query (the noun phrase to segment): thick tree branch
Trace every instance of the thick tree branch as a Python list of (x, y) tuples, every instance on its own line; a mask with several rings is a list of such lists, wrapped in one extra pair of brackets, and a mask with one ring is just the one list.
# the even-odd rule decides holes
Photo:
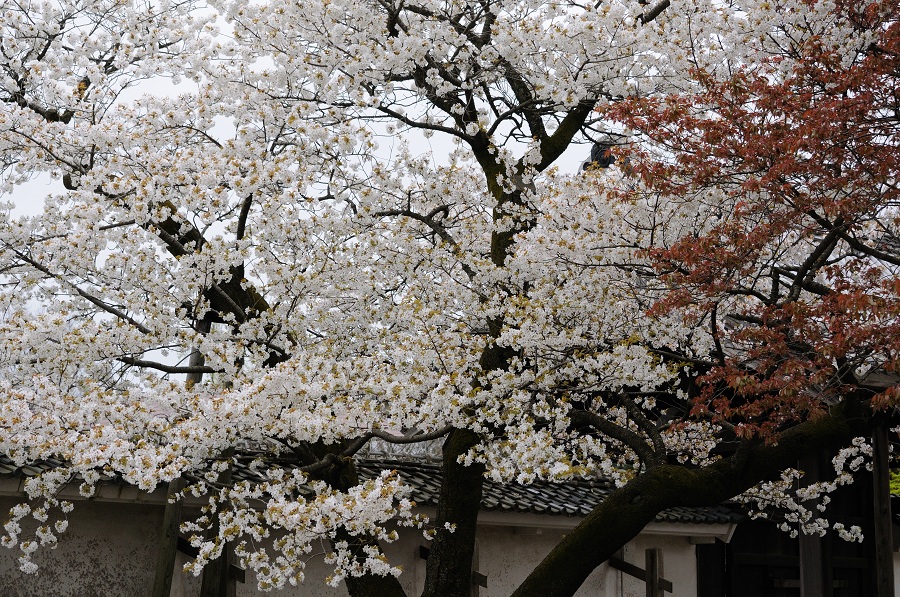
[(365, 446), (371, 439), (378, 438), (389, 443), (400, 445), (418, 443), (434, 440), (445, 436), (452, 431), (452, 426), (446, 426), (437, 430), (427, 433), (417, 433), (413, 435), (398, 435), (386, 432), (382, 430), (372, 430), (361, 436), (354, 439), (342, 453), (342, 456), (347, 457), (352, 456)]
[(640, 22), (645, 25), (656, 19), (661, 14), (670, 6), (670, 0), (662, 0), (646, 12), (640, 15), (639, 18)]
[(386, 106), (379, 105), (375, 108), (380, 112), (413, 128), (445, 133), (455, 136), (467, 141), (471, 140), (471, 137), (459, 130), (446, 126), (436, 124), (432, 124), (418, 121), (401, 114)]
[(869, 246), (848, 234), (843, 233), (840, 238), (846, 241), (850, 247), (859, 252), (893, 265), (900, 266), (900, 257), (894, 254), (883, 251), (873, 247)]
[(663, 440), (659, 432), (659, 425), (652, 422), (644, 413), (634, 400), (624, 395), (622, 401), (629, 416), (636, 425), (645, 432), (653, 447), (653, 453), (657, 460), (652, 462), (645, 462), (645, 466), (649, 467), (663, 462), (665, 458), (666, 450)]
[(813, 294), (824, 296), (831, 294), (833, 289), (808, 277), (800, 279), (796, 273), (781, 267), (774, 267), (773, 270), (774, 273), (788, 278), (795, 281), (799, 280), (799, 286), (804, 290)]
[(237, 240), (241, 240), (244, 238), (246, 230), (247, 222), (250, 212), (253, 200), (253, 195), (249, 194), (242, 202), (241, 208), (237, 224), (236, 235)]
[(570, 109), (553, 134), (543, 140), (540, 145), (541, 161), (534, 168), (539, 172), (545, 170), (566, 150), (574, 137), (580, 130), (585, 121), (592, 111), (596, 102), (592, 100), (581, 100), (574, 108)]
[(571, 410), (568, 415), (574, 425), (579, 426), (587, 425), (610, 438), (620, 442), (634, 451), (645, 465), (649, 467), (662, 462), (665, 454), (657, 454), (649, 443), (640, 435), (633, 431), (615, 424), (595, 413), (581, 410)]
[[(220, 283), (214, 282), (209, 285), (206, 296), (213, 308), (221, 313), (231, 313), (238, 323), (243, 323), (253, 316), (253, 312), (260, 312), (268, 310), (269, 306), (263, 297), (253, 288), (244, 288), (240, 268), (233, 268), (231, 280)], [(175, 218), (176, 207), (168, 201), (161, 205), (172, 212), (162, 222), (152, 222), (147, 225), (165, 243), (171, 255), (179, 257), (202, 249), (205, 240), (199, 230), (189, 223)], [(252, 196), (245, 199), (242, 205), (241, 217), (250, 210)], [(239, 220), (239, 226), (243, 232), (243, 227)], [(191, 248), (187, 247), (191, 243)]]
[(786, 302), (792, 302), (798, 299), (805, 283), (811, 282), (816, 272), (828, 258), (834, 250), (837, 245), (839, 237), (844, 231), (844, 225), (838, 225), (827, 233), (815, 249), (806, 258), (797, 271), (787, 295)]
[(45, 108), (25, 98), (24, 94), (20, 92), (16, 92), (4, 100), (8, 103), (14, 103), (37, 114), (48, 122), (59, 122), (64, 124), (68, 124), (76, 112), (71, 109), (55, 109)]
[[(401, 216), (411, 218), (424, 224), (436, 235), (458, 252), (460, 248), (456, 240), (449, 233), (446, 228), (434, 219), (439, 213), (449, 211), (449, 206), (444, 205), (434, 209), (428, 214), (423, 215), (408, 209), (386, 210), (373, 214), (377, 217), (392, 217)], [(476, 273), (471, 266), (460, 259), (459, 264), (470, 280), (476, 278)]]
[(867, 435), (873, 423), (860, 406), (851, 400), (832, 407), (832, 412), (816, 420), (805, 422), (780, 434), (775, 444), (756, 440), (745, 440), (737, 452), (703, 468), (665, 464), (640, 474), (624, 487), (615, 491), (592, 511), (576, 529), (567, 535), (515, 591), (513, 597), (527, 597), (538, 595), (549, 597), (571, 597), (591, 572), (635, 536), (663, 510), (679, 506), (700, 507), (717, 505), (745, 491), (762, 481), (775, 478), (786, 468), (794, 466), (798, 459), (828, 449), (835, 450), (849, 444), (854, 437)]
[(222, 371), (211, 367), (199, 365), (189, 366), (166, 365), (162, 363), (130, 357), (119, 357), (118, 361), (130, 366), (153, 369), (170, 374), (187, 374), (210, 373), (217, 373)]

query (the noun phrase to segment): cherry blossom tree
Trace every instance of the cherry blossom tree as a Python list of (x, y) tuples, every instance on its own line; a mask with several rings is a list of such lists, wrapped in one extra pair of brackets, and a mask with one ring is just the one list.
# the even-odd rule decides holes
[[(891, 2), (693, 0), (570, 2), (484, 0), (478, 1), (144, 2), (96, 1), (3, 2), (1, 152), (6, 192), (39, 175), (62, 183), (37, 218), (5, 216), (0, 226), (2, 386), (0, 450), (21, 464), (54, 457), (61, 466), (27, 483), (32, 503), (13, 510), (2, 542), (20, 550), (23, 570), (39, 545), (55, 543), (71, 506), (53, 495), (79, 474), (87, 496), (101, 475), (116, 475), (146, 491), (161, 485), (212, 498), (202, 516), (182, 527), (199, 551), (195, 573), (231, 548), (264, 589), (303, 581), (305, 555), (325, 539), (336, 575), (354, 596), (404, 594), (378, 544), (395, 540), (394, 522), (421, 527), (432, 539), (425, 595), (467, 595), (483, 479), (510, 481), (610, 478), (619, 488), (555, 548), (517, 590), (519, 595), (571, 595), (594, 570), (667, 507), (713, 505), (736, 496), (789, 503), (798, 457), (827, 450), (842, 468), (859, 467), (864, 437), (895, 403), (897, 363), (897, 10)], [(353, 464), (373, 438), (395, 443), (443, 442), (442, 489), (434, 520), (417, 518), (396, 473), (360, 483)], [(597, 141), (613, 147), (614, 166), (576, 167)], [(258, 472), (258, 481), (230, 481), (229, 469), (238, 464)], [(19, 521), (29, 515), (44, 523), (35, 538), (21, 536)], [(806, 513), (794, 519), (809, 531), (824, 525)], [(274, 538), (268, 549), (251, 539)]]

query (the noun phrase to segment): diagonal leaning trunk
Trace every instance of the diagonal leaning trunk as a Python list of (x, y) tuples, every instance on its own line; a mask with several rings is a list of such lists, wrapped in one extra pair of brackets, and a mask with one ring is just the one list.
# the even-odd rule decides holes
[(762, 481), (778, 478), (781, 472), (806, 456), (818, 454), (827, 449), (832, 451), (851, 444), (853, 438), (869, 435), (873, 420), (865, 415), (862, 406), (851, 399), (833, 407), (829, 414), (803, 423), (785, 431), (768, 443), (758, 439), (744, 440), (736, 452), (702, 468), (671, 464), (662, 464), (641, 473), (625, 486), (613, 492), (555, 547), (514, 592), (512, 597), (572, 597), (591, 572), (607, 560), (623, 545), (632, 539), (664, 509), (681, 506), (697, 507), (717, 505), (747, 490)]

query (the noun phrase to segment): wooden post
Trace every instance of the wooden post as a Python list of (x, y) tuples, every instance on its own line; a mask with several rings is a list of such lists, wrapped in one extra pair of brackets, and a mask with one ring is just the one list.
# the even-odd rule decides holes
[(617, 557), (610, 557), (608, 561), (610, 566), (644, 582), (647, 588), (647, 596), (662, 597), (663, 592), (673, 592), (673, 586), (672, 582), (662, 577), (662, 559), (661, 550), (657, 548), (646, 549), (645, 556), (645, 569), (629, 563)]
[(893, 552), (892, 521), (890, 504), (889, 453), (888, 431), (886, 425), (878, 425), (873, 432), (873, 469), (874, 481), (873, 485), (874, 501), (874, 533), (876, 588), (875, 597), (894, 597)]
[[(180, 528), (182, 505), (181, 500), (172, 502), (173, 496), (182, 490), (186, 483), (180, 478), (170, 482), (167, 489), (167, 498), (160, 535), (160, 543), (156, 566), (152, 597), (170, 597)], [(202, 373), (188, 373), (185, 381), (188, 388), (202, 381)], [(190, 356), (189, 365), (193, 366), (202, 365), (204, 361), (202, 354), (195, 350)], [(203, 334), (209, 333), (212, 324), (206, 319), (197, 322), (195, 328)]]
[[(824, 547), (822, 538), (817, 535), (809, 535), (801, 532), (799, 536), (800, 597), (829, 597), (833, 596), (832, 562), (824, 557)], [(820, 455), (816, 454), (803, 459), (799, 464), (805, 474), (804, 478), (812, 482), (817, 482), (821, 480)]]
[(663, 590), (660, 582), (662, 574), (662, 563), (661, 550), (658, 548), (650, 548), (645, 551), (646, 597), (663, 597)]
[(180, 478), (172, 481), (168, 484), (167, 499), (160, 531), (160, 540), (153, 588), (152, 597), (170, 597), (177, 547), (177, 542), (181, 517), (182, 501), (172, 501), (173, 496), (184, 488), (185, 482)]
[[(831, 564), (823, 561), (822, 538), (816, 535), (808, 535), (801, 532), (799, 536), (800, 592), (800, 597), (825, 597), (827, 588), (825, 582), (825, 566)], [(830, 589), (826, 595), (831, 595)]]
[(479, 562), (479, 542), (476, 537), (473, 554), (472, 563), (472, 584), (471, 597), (480, 597), (480, 588), (481, 584), (479, 581), (484, 580), (484, 585), (486, 585), (486, 577), (478, 572)]

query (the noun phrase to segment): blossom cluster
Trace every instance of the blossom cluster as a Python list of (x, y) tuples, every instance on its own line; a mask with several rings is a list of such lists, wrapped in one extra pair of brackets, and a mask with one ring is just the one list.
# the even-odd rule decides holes
[(739, 497), (739, 501), (748, 506), (750, 517), (776, 520), (780, 529), (793, 537), (797, 537), (799, 533), (823, 536), (832, 528), (842, 540), (862, 542), (863, 537), (861, 527), (854, 525), (848, 528), (839, 521), (831, 522), (822, 516), (831, 500), (830, 494), (834, 493), (838, 488), (852, 483), (859, 472), (872, 470), (872, 447), (865, 438), (855, 438), (850, 446), (840, 450), (832, 460), (835, 478), (825, 481), (803, 481), (805, 473), (797, 469), (786, 469), (779, 480), (762, 483)]
[[(883, 172), (897, 140), (882, 117), (863, 111), (867, 134), (843, 141), (853, 159), (834, 160), (832, 142), (812, 165), (815, 134), (783, 113), (786, 100), (817, 99), (817, 94), (779, 93), (770, 115), (762, 88), (793, 85), (809, 73), (858, 68), (893, 29), (890, 2), (870, 0), (859, 14), (834, 0), (674, 0), (651, 6), (642, 1), (457, 0), (416, 2), (311, 0), (305, 2), (60, 0), (2, 6), (0, 72), (0, 192), (11, 193), (36, 176), (52, 181), (41, 215), (17, 216), (8, 205), (0, 212), (0, 452), (21, 466), (44, 460), (60, 464), (25, 484), (31, 504), (12, 510), (2, 545), (19, 548), (26, 572), (39, 545), (55, 546), (70, 507), (55, 496), (69, 482), (88, 498), (100, 482), (115, 478), (147, 492), (180, 478), (192, 482), (185, 495), (207, 498), (203, 513), (184, 527), (200, 554), (190, 567), (195, 574), (230, 545), (265, 589), (302, 581), (304, 556), (322, 551), (335, 568), (331, 582), (365, 574), (396, 575), (375, 544), (396, 540), (391, 521), (423, 526), (395, 474), (345, 488), (322, 471), (349, 470), (367, 442), (441, 441), (451, 430), (468, 430), (478, 438), (459, 458), (499, 482), (606, 478), (621, 486), (660, 462), (707, 466), (720, 457), (722, 444), (819, 416), (854, 389), (853, 371), (870, 380), (897, 372), (900, 262), (885, 248), (900, 233), (894, 172)], [(828, 495), (864, 464), (864, 443), (838, 455), (836, 480), (796, 488), (797, 471), (748, 492), (746, 501), (785, 509), (790, 528), (821, 532)], [(777, 148), (775, 165), (748, 150), (768, 145), (771, 129), (801, 132)], [(614, 164), (579, 166), (598, 139), (611, 139)], [(252, 456), (255, 481), (226, 481), (230, 468)], [(432, 531), (443, 537), (455, 521), (438, 521)], [(21, 524), (30, 513), (39, 527), (30, 535)], [(832, 525), (843, 537), (858, 538), (858, 531)], [(851, 178), (841, 168), (864, 164)]]

